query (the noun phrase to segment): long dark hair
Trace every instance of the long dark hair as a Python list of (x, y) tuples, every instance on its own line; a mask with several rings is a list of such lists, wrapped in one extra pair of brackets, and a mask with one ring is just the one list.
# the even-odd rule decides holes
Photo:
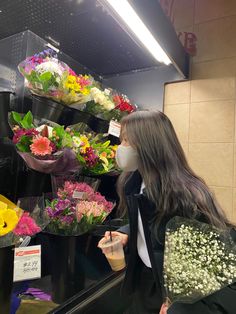
[[(139, 111), (126, 116), (121, 123), (121, 130), (125, 135), (130, 145), (134, 147), (138, 152), (139, 162), (138, 169), (141, 175), (145, 185), (148, 198), (155, 204), (157, 222), (166, 216), (179, 215), (186, 217), (193, 218), (200, 215), (204, 216), (205, 221), (219, 228), (225, 228), (230, 225), (223, 211), (213, 195), (203, 180), (195, 174), (188, 164), (183, 150), (178, 139), (172, 124), (168, 118), (164, 113), (157, 111)], [(118, 192), (120, 199), (120, 209), (125, 209), (126, 205), (124, 191), (124, 186), (130, 174), (128, 173), (122, 173), (118, 182)]]

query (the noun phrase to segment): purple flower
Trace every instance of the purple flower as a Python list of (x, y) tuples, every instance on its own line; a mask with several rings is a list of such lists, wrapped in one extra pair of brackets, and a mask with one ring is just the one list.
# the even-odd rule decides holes
[(53, 217), (58, 216), (63, 213), (66, 209), (70, 207), (71, 203), (68, 199), (64, 199), (66, 200), (58, 200), (57, 204), (55, 206), (54, 215), (55, 216)]
[(48, 215), (52, 222), (54, 222), (52, 221), (58, 222), (64, 225), (70, 225), (76, 218), (76, 203), (73, 201), (68, 200), (70, 199), (55, 199), (51, 202), (51, 206), (46, 207), (46, 211)]
[(69, 216), (64, 216), (60, 218), (61, 222), (66, 224), (70, 224), (74, 221), (75, 217), (74, 215), (67, 215)]

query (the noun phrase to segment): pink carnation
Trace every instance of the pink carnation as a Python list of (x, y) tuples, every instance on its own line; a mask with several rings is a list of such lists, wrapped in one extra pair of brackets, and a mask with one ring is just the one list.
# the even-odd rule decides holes
[(30, 214), (26, 212), (24, 212), (19, 221), (16, 228), (14, 230), (14, 234), (16, 234), (18, 236), (32, 236), (37, 233), (41, 231), (41, 228), (38, 226), (37, 225), (32, 217), (30, 217)]

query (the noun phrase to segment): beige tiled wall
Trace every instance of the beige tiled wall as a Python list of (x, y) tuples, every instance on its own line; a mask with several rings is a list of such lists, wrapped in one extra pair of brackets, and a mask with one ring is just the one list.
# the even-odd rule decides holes
[(236, 0), (174, 0), (174, 6), (175, 26), (177, 30), (192, 29), (196, 34), (198, 39), (197, 46), (197, 55), (192, 59), (191, 70), (191, 81), (168, 84), (165, 87), (164, 111), (172, 121), (191, 166), (197, 174), (203, 177), (214, 193), (230, 219), (236, 222), (236, 120), (236, 111), (235, 107), (236, 97)]

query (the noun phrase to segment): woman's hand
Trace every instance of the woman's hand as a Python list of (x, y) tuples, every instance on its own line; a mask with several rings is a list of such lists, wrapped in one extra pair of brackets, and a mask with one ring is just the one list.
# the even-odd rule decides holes
[[(121, 237), (123, 246), (126, 246), (128, 241), (128, 235), (120, 232), (114, 231), (111, 232), (112, 236), (113, 237), (117, 237), (117, 236)], [(101, 241), (102, 243), (105, 239), (108, 240), (110, 239), (110, 231), (106, 231), (104, 237), (105, 238), (103, 238), (99, 241), (98, 245), (98, 247)]]

